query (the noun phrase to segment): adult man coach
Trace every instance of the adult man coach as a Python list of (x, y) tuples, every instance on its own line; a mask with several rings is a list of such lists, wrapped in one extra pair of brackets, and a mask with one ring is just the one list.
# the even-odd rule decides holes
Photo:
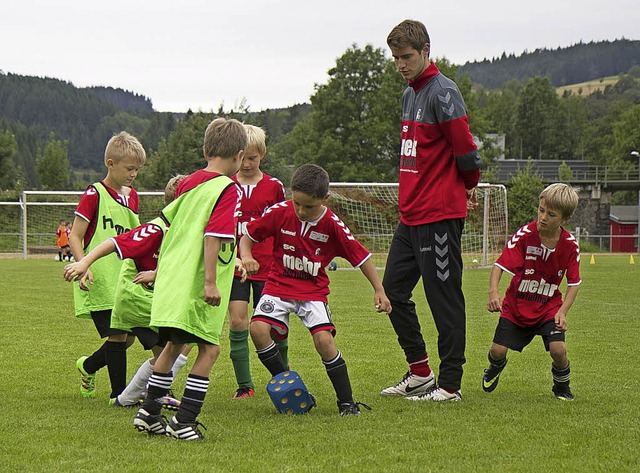
[[(467, 210), (477, 206), (475, 190), (480, 174), (480, 160), (469, 129), (466, 107), (460, 92), (454, 82), (442, 74), (429, 58), (430, 40), (425, 25), (418, 21), (406, 20), (395, 26), (386, 39), (398, 70), (409, 83), (403, 95), (399, 173), (399, 199), (400, 221), (392, 240), (383, 281), (383, 285), (393, 308), (389, 316), (410, 369), (399, 383), (380, 391), (385, 396), (405, 396), (410, 400), (453, 401), (461, 399), (460, 389), (465, 359), (466, 320), (462, 281), (461, 237)], [(438, 349), (441, 363), (437, 382), (430, 368), (426, 349), (414, 303), (410, 297), (421, 275), (425, 292), (438, 332)]]

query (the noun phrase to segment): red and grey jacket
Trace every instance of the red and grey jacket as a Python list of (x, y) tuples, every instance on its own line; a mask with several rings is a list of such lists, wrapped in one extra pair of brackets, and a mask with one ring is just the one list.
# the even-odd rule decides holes
[(462, 96), (456, 84), (440, 72), (432, 62), (419, 78), (410, 82), (403, 95), (399, 184), (399, 201), (400, 219), (404, 224), (412, 226), (426, 224), (448, 219), (467, 217), (465, 189), (475, 188), (479, 180), (481, 162), (469, 128), (467, 112)]

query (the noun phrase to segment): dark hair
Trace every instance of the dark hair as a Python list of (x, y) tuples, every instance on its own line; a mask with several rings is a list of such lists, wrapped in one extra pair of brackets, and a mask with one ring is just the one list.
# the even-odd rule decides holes
[(291, 190), (303, 193), (318, 199), (323, 199), (329, 194), (329, 174), (321, 167), (314, 164), (304, 164), (297, 168), (292, 177), (291, 182)]

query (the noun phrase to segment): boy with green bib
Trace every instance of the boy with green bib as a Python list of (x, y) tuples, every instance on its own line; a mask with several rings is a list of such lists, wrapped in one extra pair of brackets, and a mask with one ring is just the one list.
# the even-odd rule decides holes
[[(123, 261), (119, 279), (116, 286), (114, 307), (112, 311), (110, 324), (112, 329), (118, 329), (126, 331), (121, 341), (126, 341), (127, 334), (133, 334), (140, 342), (146, 350), (151, 350), (154, 356), (143, 363), (122, 393), (110, 399), (111, 406), (125, 407), (139, 404), (153, 370), (153, 366), (164, 345), (160, 342), (158, 332), (149, 328), (154, 282), (159, 250), (166, 230), (166, 224), (160, 216), (121, 235), (109, 238), (95, 247), (79, 261), (65, 266), (63, 276), (68, 281), (80, 279), (97, 261), (114, 253)], [(177, 186), (187, 176), (179, 175), (170, 179), (165, 189), (165, 205), (174, 201)], [(184, 353), (178, 357), (172, 369), (175, 377), (187, 360)], [(180, 402), (167, 395), (164, 399), (164, 407), (176, 410)]]
[[(151, 326), (158, 328), (160, 338), (166, 345), (156, 362), (149, 383), (147, 397), (133, 420), (135, 428), (152, 434), (164, 434), (182, 440), (197, 440), (202, 438), (197, 417), (200, 413), (209, 384), (210, 371), (219, 354), (220, 335), (228, 307), (236, 259), (236, 209), (239, 197), (239, 189), (230, 177), (238, 171), (247, 145), (247, 136), (244, 126), (236, 120), (219, 118), (208, 124), (204, 139), (204, 156), (207, 161), (207, 167), (188, 176), (180, 183), (176, 192), (176, 199), (163, 210), (162, 215), (169, 227), (160, 250), (151, 315)], [(198, 354), (187, 380), (180, 407), (168, 424), (160, 414), (162, 397), (166, 395), (173, 381), (171, 367), (187, 343), (197, 343)]]
[[(146, 159), (144, 148), (136, 138), (124, 131), (110, 138), (106, 147), (104, 163), (107, 168), (107, 175), (103, 181), (90, 185), (83, 195), (75, 212), (75, 217), (68, 244), (76, 261), (80, 261), (83, 256), (105, 240), (123, 233), (139, 225), (138, 212), (138, 195), (132, 184)], [(111, 383), (111, 399), (120, 394), (126, 385), (126, 349), (134, 340), (133, 336), (127, 337), (125, 331), (110, 327), (110, 322), (116, 286), (122, 262), (113, 254), (95, 263), (74, 285), (75, 316), (81, 318), (91, 318), (101, 338), (108, 338), (91, 356), (81, 356), (75, 364), (81, 375), (80, 394), (86, 398), (95, 398), (95, 374), (100, 368), (107, 366)]]

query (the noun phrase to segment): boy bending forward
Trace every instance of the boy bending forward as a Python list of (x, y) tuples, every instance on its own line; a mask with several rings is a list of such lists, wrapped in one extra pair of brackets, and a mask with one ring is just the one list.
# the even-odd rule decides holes
[[(570, 219), (578, 203), (578, 194), (566, 184), (557, 183), (549, 186), (540, 193), (537, 220), (522, 227), (512, 236), (491, 271), (488, 310), (492, 312), (500, 312), (500, 318), (488, 356), (490, 365), (484, 372), (482, 383), (484, 392), (491, 392), (496, 388), (502, 371), (506, 365), (508, 348), (520, 352), (539, 334), (552, 358), (553, 392), (558, 399), (569, 401), (575, 399), (569, 387), (570, 369), (565, 342), (566, 316), (576, 297), (580, 283), (579, 266), (580, 257), (578, 244), (574, 237), (561, 226)], [(513, 276), (503, 302), (499, 294), (499, 281), (504, 270)], [(565, 274), (567, 279), (567, 290), (564, 302), (558, 288)]]
[(276, 204), (266, 211), (263, 217), (249, 222), (240, 243), (240, 254), (248, 275), (255, 274), (260, 267), (251, 252), (254, 243), (273, 237), (273, 262), (261, 296), (250, 323), (250, 334), (260, 360), (273, 376), (288, 369), (272, 336), (283, 340), (288, 334), (290, 313), (296, 313), (311, 333), (316, 347), (335, 390), (340, 415), (357, 415), (361, 412), (353, 399), (346, 363), (334, 343), (335, 329), (327, 303), (329, 280), (324, 268), (337, 256), (343, 257), (355, 267), (359, 267), (374, 288), (374, 303), (378, 312), (390, 312), (391, 306), (380, 281), (375, 267), (370, 259), (371, 254), (357, 241), (343, 222), (324, 205), (329, 193), (329, 176), (323, 168), (307, 163), (297, 169), (291, 180), (292, 200)]

